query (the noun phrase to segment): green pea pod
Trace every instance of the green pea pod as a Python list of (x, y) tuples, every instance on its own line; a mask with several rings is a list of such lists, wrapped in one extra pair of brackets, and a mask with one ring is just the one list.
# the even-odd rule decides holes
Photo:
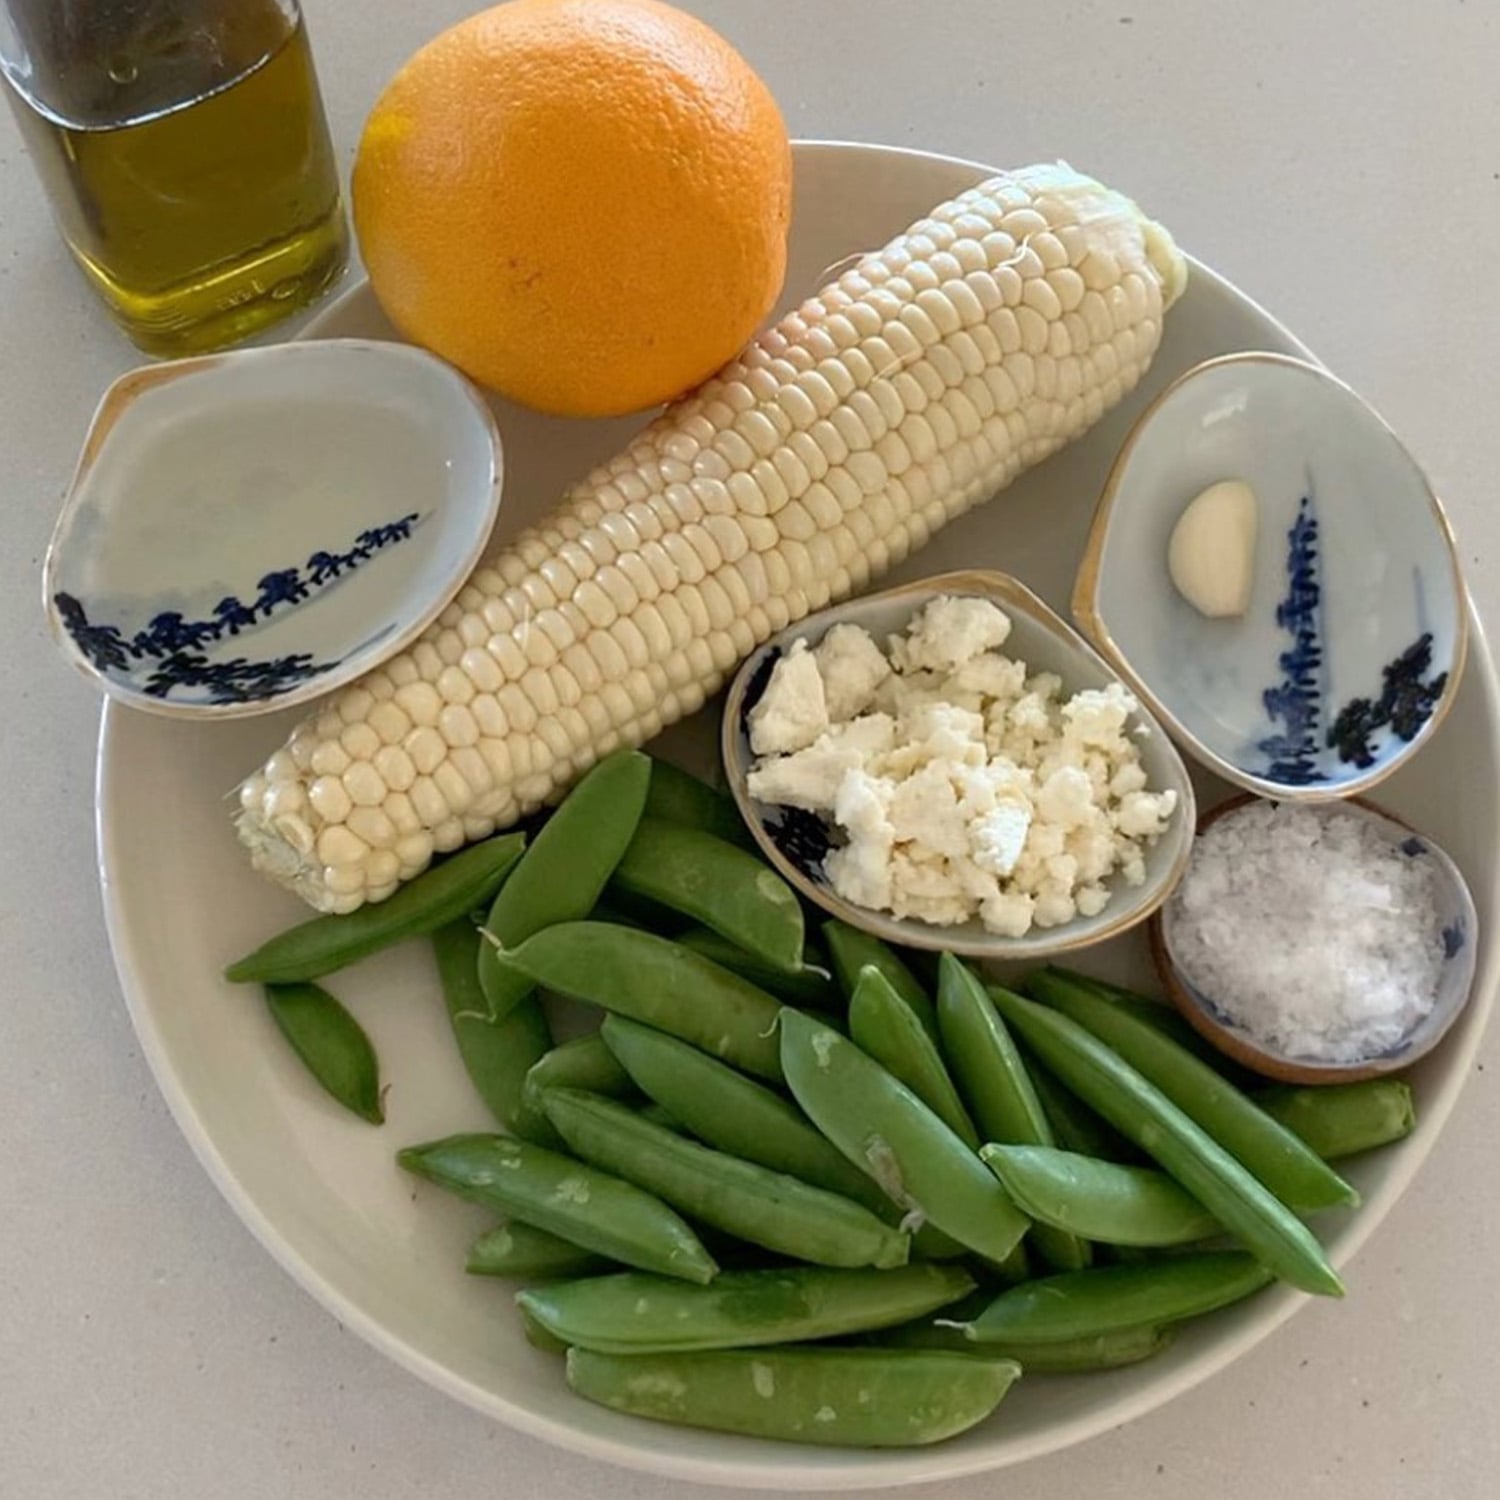
[(730, 796), (664, 760), (653, 758), (651, 781), (646, 804), (646, 815), (656, 820), (699, 830), (754, 852), (756, 848), (754, 839)]
[(932, 1002), (917, 977), (894, 951), (880, 940), (837, 920), (831, 920), (823, 924), (822, 932), (834, 975), (846, 999), (852, 999), (861, 971), (867, 967), (875, 967), (918, 1017), (935, 1042), (938, 1038), (936, 1017)]
[(1105, 1244), (1150, 1247), (1180, 1245), (1205, 1239), (1222, 1232), (1222, 1226), (1167, 1174), (1150, 1169), (1101, 1161), (1044, 1146), (988, 1144), (979, 1152), (1017, 1206), (1040, 1226), (1049, 1225)]
[(1077, 1373), (1113, 1369), (1144, 1361), (1167, 1349), (1176, 1334), (1172, 1326), (1140, 1325), (1053, 1343), (1009, 1346), (1002, 1344), (979, 1345), (966, 1337), (963, 1320), (981, 1313), (994, 1298), (990, 1292), (979, 1292), (943, 1311), (867, 1337), (870, 1344), (886, 1348), (920, 1348), (972, 1353), (979, 1351), (1017, 1360), (1025, 1373)]
[(775, 1029), (779, 1006), (772, 996), (731, 972), (674, 943), (650, 933), (607, 923), (575, 922), (546, 928), (501, 958), (545, 988), (635, 1019), (678, 1037), (742, 1069), (773, 1080), (781, 1077)]
[(903, 1323), (956, 1301), (974, 1288), (973, 1280), (963, 1269), (920, 1264), (888, 1270), (790, 1268), (720, 1273), (711, 1286), (697, 1287), (641, 1274), (618, 1274), (529, 1289), (518, 1294), (517, 1303), (548, 1331), (571, 1346), (622, 1354), (737, 1348), (838, 1337)]
[(1092, 1337), (1134, 1327), (1161, 1325), (1208, 1313), (1258, 1291), (1275, 1279), (1272, 1271), (1244, 1252), (1228, 1251), (1177, 1257), (1149, 1264), (1108, 1266), (1061, 1274), (1007, 1289), (964, 1328), (968, 1339), (1018, 1350), (1033, 1345)]
[[(1029, 1074), (1010, 1035), (976, 975), (954, 955), (943, 954), (940, 964), (937, 1010), (940, 1037), (963, 1096), (988, 1141), (1054, 1145), (1055, 1137)], [(1092, 1261), (1087, 1242), (1048, 1221), (1035, 1224), (1028, 1239), (1045, 1262), (1061, 1270), (1083, 1269)]]
[(935, 1044), (917, 1015), (878, 970), (868, 966), (861, 972), (849, 1005), (850, 1036), (854, 1043), (905, 1085), (936, 1114), (966, 1145), (976, 1150), (981, 1140), (959, 1097)]
[(567, 1087), (619, 1099), (631, 1098), (635, 1091), (631, 1078), (620, 1065), (600, 1034), (591, 1032), (554, 1047), (533, 1064), (526, 1076), (523, 1094), (530, 1108), (542, 1111), (544, 1091), (550, 1088)]
[(1140, 1152), (1057, 1080), (1036, 1056), (1020, 1048), (1030, 1078), (1059, 1146), (1079, 1154), (1109, 1161), (1133, 1163), (1142, 1159)]
[(531, 991), (533, 985), (523, 976), (497, 962), (498, 947), (512, 948), (546, 926), (588, 916), (634, 835), (645, 804), (653, 763), (638, 751), (620, 751), (599, 761), (577, 784), (547, 820), (509, 878), (496, 894), (484, 925), (493, 942), (485, 944), (478, 959), (479, 980), (492, 1015), (498, 1020)]
[(595, 1274), (608, 1268), (609, 1262), (604, 1258), (555, 1235), (517, 1220), (501, 1224), (481, 1235), (471, 1244), (465, 1268), (469, 1274), (494, 1277), (571, 1277)]
[(849, 1163), (794, 1106), (769, 1089), (679, 1039), (617, 1015), (607, 1015), (601, 1028), (602, 1039), (637, 1086), (706, 1145), (852, 1200), (881, 1215), (899, 1212), (875, 1183)]
[(804, 920), (802, 910), (791, 887), (759, 858), (712, 834), (644, 817), (614, 873), (610, 890), (648, 899), (693, 918), (784, 973), (800, 973), (803, 962)]
[(685, 1125), (657, 1102), (649, 1100), (637, 1110), (641, 1117), (663, 1128), (678, 1134), (691, 1134)]
[(506, 1130), (545, 1146), (558, 1141), (544, 1117), (527, 1103), (523, 1087), (529, 1069), (551, 1048), (551, 1036), (537, 999), (529, 997), (496, 1020), (480, 988), (476, 968), (482, 941), (472, 922), (463, 917), (434, 932), (431, 937), (445, 1003), (459, 1053), (472, 1083), (492, 1115)]
[(939, 1351), (824, 1348), (787, 1346), (759, 1350), (622, 1356), (572, 1348), (567, 1357), (567, 1380), (572, 1391), (600, 1405), (652, 1420), (776, 1440), (865, 1448), (902, 1448), (935, 1443), (957, 1435), (989, 1417), (1020, 1374), (1020, 1366), (1007, 1359), (986, 1360)]
[(225, 969), (225, 977), (233, 982), (287, 983), (315, 979), (353, 963), (409, 937), (430, 933), (490, 900), (520, 858), (525, 845), (524, 834), (514, 833), (477, 843), (449, 857), (400, 888), (387, 901), (363, 906), (349, 914), (320, 916), (280, 933)]
[(566, 1355), (568, 1347), (564, 1342), (551, 1334), (526, 1313), (522, 1311), (521, 1316), (523, 1335), (529, 1345), (541, 1352), (549, 1354)]
[(993, 1262), (1003, 1263), (1030, 1227), (974, 1153), (919, 1098), (848, 1039), (802, 1013), (787, 1008), (781, 1018), (781, 1055), (786, 1081), (798, 1103), (821, 1132), (855, 1165), (873, 1177), (893, 1199), (955, 1240)]
[(833, 1010), (842, 1007), (842, 999), (830, 975), (822, 965), (822, 956), (805, 945), (802, 968), (789, 973), (749, 952), (707, 927), (694, 927), (676, 935), (675, 941), (756, 984), (785, 1003), (822, 1010)]
[(1062, 1082), (1150, 1155), (1233, 1234), (1278, 1275), (1306, 1292), (1342, 1296), (1343, 1286), (1315, 1237), (1301, 1221), (1212, 1137), (1144, 1077), (1088, 1031), (1063, 1014), (999, 989), (989, 991), (1004, 1019), (1027, 1040)]
[(652, 1193), (690, 1217), (760, 1247), (817, 1265), (893, 1267), (907, 1262), (909, 1239), (856, 1203), (755, 1164), (703, 1146), (654, 1125), (612, 1101), (572, 1090), (550, 1089), (543, 1100), (550, 1121), (577, 1156)]
[(1255, 1095), (1256, 1103), (1325, 1159), (1339, 1159), (1391, 1143), (1408, 1135), (1416, 1125), (1415, 1109), (1411, 1087), (1402, 1079), (1382, 1077), (1345, 1085), (1267, 1088)]
[(1033, 978), (1033, 995), (1101, 1040), (1206, 1131), (1286, 1205), (1300, 1212), (1357, 1204), (1359, 1194), (1302, 1141), (1209, 1067), (1152, 1025), (1101, 996), (1048, 972)]
[(337, 999), (314, 983), (267, 984), (264, 988), (268, 1008), (279, 1029), (317, 1082), (338, 1103), (370, 1123), (380, 1125), (384, 1120), (377, 1057), (365, 1032)]
[(494, 1135), (460, 1135), (402, 1150), (396, 1160), (404, 1169), (462, 1197), (500, 1211), (621, 1264), (705, 1284), (717, 1274), (717, 1265), (689, 1226), (663, 1202), (631, 1184), (539, 1146)]

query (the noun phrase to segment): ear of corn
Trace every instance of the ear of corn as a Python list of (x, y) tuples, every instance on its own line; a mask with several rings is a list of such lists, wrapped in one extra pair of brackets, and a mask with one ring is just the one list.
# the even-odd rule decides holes
[(1000, 175), (941, 206), (761, 335), (733, 363), (646, 428), (624, 452), (573, 488), (547, 522), (524, 532), (477, 573), (424, 637), (308, 719), (239, 790), (238, 830), (256, 865), (323, 910), (344, 911), (385, 898), (438, 854), (482, 837), (554, 797), (594, 761), (622, 744), (639, 744), (700, 705), (760, 640), (865, 585), (943, 525), (1085, 430), (1139, 381), (1159, 343), (1163, 312), (1184, 288), (1186, 266), (1167, 233), (1123, 197), (1060, 165)]

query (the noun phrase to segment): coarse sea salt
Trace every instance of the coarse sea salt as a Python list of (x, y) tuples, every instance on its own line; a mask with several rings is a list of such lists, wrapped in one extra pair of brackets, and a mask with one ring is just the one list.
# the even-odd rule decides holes
[(1438, 877), (1432, 861), (1393, 842), (1375, 823), (1345, 809), (1317, 809), (1257, 801), (1217, 819), (1197, 838), (1188, 870), (1171, 903), (1171, 952), (1184, 978), (1228, 1021), (1273, 1053), (1289, 1058), (1341, 1063), (1376, 1057), (1397, 1046), (1434, 1007), (1445, 957), (1438, 908)]

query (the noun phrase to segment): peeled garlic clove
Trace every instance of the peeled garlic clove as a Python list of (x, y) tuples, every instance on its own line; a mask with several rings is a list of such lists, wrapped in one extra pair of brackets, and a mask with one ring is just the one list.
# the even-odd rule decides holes
[(1168, 570), (1173, 583), (1184, 598), (1203, 615), (1214, 618), (1243, 616), (1249, 605), (1253, 585), (1258, 516), (1258, 500), (1249, 485), (1236, 479), (1211, 484), (1186, 507), (1173, 529), (1168, 548)]

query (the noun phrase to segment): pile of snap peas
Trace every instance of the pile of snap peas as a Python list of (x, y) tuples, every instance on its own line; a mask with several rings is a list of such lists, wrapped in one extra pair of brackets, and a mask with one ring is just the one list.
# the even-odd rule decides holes
[[(400, 940), (429, 940), (461, 1061), (499, 1129), (413, 1145), (396, 1154), (404, 1170), (504, 1215), (470, 1247), (468, 1272), (526, 1282), (516, 1298), (527, 1340), (564, 1356), (567, 1382), (582, 1397), (645, 1418), (783, 1440), (857, 1446), (904, 1446), (942, 1441), (988, 1417), (1020, 1374), (1107, 1370), (1157, 1355), (1181, 1323), (1250, 1296), (1278, 1279), (1315, 1295), (1343, 1292), (1307, 1217), (1357, 1205), (1357, 1194), (1329, 1162), (1400, 1139), (1415, 1125), (1410, 1088), (1395, 1078), (1321, 1089), (1255, 1089), (1162, 1005), (1063, 969), (1045, 969), (1014, 990), (991, 985), (951, 954), (926, 968), (854, 928), (828, 921), (815, 943), (796, 895), (755, 853), (729, 799), (666, 763), (624, 751), (601, 761), (531, 836), (501, 835), (451, 857), (380, 906), (300, 924), (228, 967), (229, 979), (262, 984), (273, 1018), (315, 1078), (337, 1102), (371, 1123), (382, 1121), (379, 1061), (353, 1016), (316, 980)], [(554, 1046), (540, 997), (550, 991), (600, 1008), (598, 1032)]]

